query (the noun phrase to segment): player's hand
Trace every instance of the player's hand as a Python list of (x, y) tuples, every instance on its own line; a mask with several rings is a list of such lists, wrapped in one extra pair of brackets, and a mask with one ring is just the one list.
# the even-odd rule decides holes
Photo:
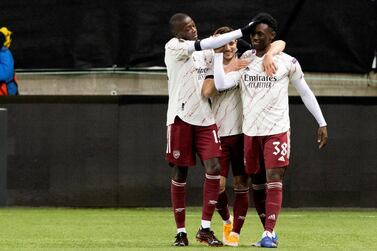
[(264, 57), (263, 64), (263, 69), (266, 73), (267, 76), (273, 76), (276, 72), (277, 68), (273, 59), (273, 55), (269, 53), (266, 53)]
[(254, 17), (251, 22), (242, 28), (241, 27), (241, 31), (243, 35), (244, 36), (248, 36), (252, 33), (256, 26), (262, 22), (264, 21), (259, 17)]
[(224, 72), (226, 73), (234, 71), (238, 71), (248, 66), (250, 62), (249, 60), (243, 59), (234, 58), (229, 64), (224, 66)]
[(319, 127), (318, 132), (317, 142), (319, 145), (319, 149), (322, 149), (327, 143), (328, 138), (327, 127), (325, 126), (321, 127)]
[(256, 25), (256, 23), (253, 19), (252, 21), (242, 28), (241, 27), (241, 31), (243, 36), (249, 36), (253, 31)]

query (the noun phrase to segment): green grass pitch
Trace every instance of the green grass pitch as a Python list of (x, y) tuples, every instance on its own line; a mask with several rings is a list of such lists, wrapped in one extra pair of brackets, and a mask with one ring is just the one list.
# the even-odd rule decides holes
[[(207, 250), (212, 249), (196, 242), (194, 237), (200, 223), (200, 208), (188, 208), (186, 222), (190, 246), (177, 248), (171, 246), (175, 233), (175, 226), (170, 208), (102, 209), (36, 208), (0, 208), (0, 250), (165, 250)], [(276, 229), (280, 240), (278, 250), (377, 250), (377, 210), (315, 209), (283, 209), (280, 215)], [(241, 243), (239, 247), (220, 247), (214, 249), (223, 250), (261, 250), (261, 248), (254, 248), (249, 245), (258, 240), (262, 232), (261, 226), (254, 209), (250, 208), (248, 216), (241, 234)], [(216, 235), (221, 239), (221, 221), (217, 212), (211, 225)]]

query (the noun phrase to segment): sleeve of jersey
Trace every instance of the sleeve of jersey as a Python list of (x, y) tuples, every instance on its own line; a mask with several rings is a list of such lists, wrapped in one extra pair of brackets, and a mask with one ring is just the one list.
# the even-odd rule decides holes
[(189, 53), (189, 42), (192, 42), (190, 41), (182, 40), (178, 39), (174, 39), (170, 41), (169, 41), (165, 48), (166, 52), (173, 56), (176, 60), (184, 60), (189, 57), (191, 53)]
[(296, 58), (291, 58), (290, 66), (289, 77), (290, 80), (293, 81), (297, 79), (303, 78), (304, 74), (301, 67), (299, 63)]
[(242, 37), (242, 33), (240, 29), (213, 37), (209, 37), (202, 40), (192, 41), (187, 41), (189, 46), (188, 49), (189, 53), (194, 52), (192, 51), (197, 51), (209, 49), (213, 49), (218, 48), (226, 44), (235, 39), (241, 38)]
[(322, 127), (327, 125), (327, 124), (323, 116), (322, 112), (315, 96), (311, 90), (303, 77), (292, 81), (292, 83), (299, 94), (304, 103), (306, 107), (314, 117), (321, 128)]
[(215, 53), (214, 60), (214, 80), (215, 86), (218, 91), (222, 91), (230, 88), (237, 85), (238, 81), (235, 81), (239, 78), (234, 74), (225, 74), (223, 64), (223, 54), (221, 53)]

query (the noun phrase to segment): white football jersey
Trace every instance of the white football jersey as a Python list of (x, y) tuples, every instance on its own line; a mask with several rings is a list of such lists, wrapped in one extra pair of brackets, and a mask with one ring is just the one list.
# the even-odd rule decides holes
[(249, 136), (260, 136), (277, 134), (288, 131), (290, 127), (288, 96), (288, 86), (289, 82), (303, 77), (304, 75), (298, 61), (294, 58), (284, 53), (274, 56), (274, 60), (277, 67), (277, 71), (275, 75), (271, 77), (267, 76), (263, 70), (262, 65), (264, 57), (257, 57), (250, 52), (245, 52), (246, 58), (252, 57), (252, 60), (248, 67), (238, 73), (238, 77), (243, 105), (243, 125), (242, 127), (243, 133)]
[(188, 51), (188, 44), (183, 39), (172, 38), (165, 46), (165, 63), (167, 67), (169, 101), (167, 115), (167, 125), (173, 124), (176, 116), (178, 116), (187, 123), (199, 126), (207, 126), (215, 123), (214, 117), (208, 99), (202, 96), (201, 91), (204, 79), (206, 75), (211, 74), (213, 61), (213, 56), (214, 52), (211, 50), (198, 51), (191, 54)]
[[(227, 90), (222, 91), (217, 95), (211, 98), (212, 102), (212, 108), (218, 128), (218, 135), (221, 137), (236, 135), (242, 133), (242, 103), (240, 89), (238, 85), (234, 87)], [(237, 72), (231, 72), (227, 74), (237, 74)]]

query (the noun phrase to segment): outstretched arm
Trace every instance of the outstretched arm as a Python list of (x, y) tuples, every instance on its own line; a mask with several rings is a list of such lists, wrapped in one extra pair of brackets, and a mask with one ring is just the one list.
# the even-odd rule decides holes
[(295, 80), (292, 83), (298, 92), (302, 99), (307, 109), (309, 110), (316, 120), (319, 126), (317, 142), (319, 143), (319, 150), (327, 144), (328, 135), (327, 132), (327, 124), (323, 116), (323, 115), (316, 98), (303, 77), (300, 78)]
[(215, 53), (214, 60), (214, 81), (216, 89), (219, 91), (225, 90), (237, 85), (237, 81), (235, 81), (234, 75), (229, 74), (225, 74), (223, 64), (223, 54), (221, 53)]
[(277, 68), (273, 60), (273, 56), (278, 54), (283, 51), (284, 51), (286, 44), (283, 40), (277, 40), (272, 43), (269, 49), (265, 55), (264, 58), (263, 62), (263, 66), (264, 70), (268, 76), (271, 76), (276, 73)]
[(194, 51), (198, 51), (202, 50), (218, 48), (228, 43), (233, 40), (240, 38), (243, 36), (246, 36), (250, 34), (253, 28), (253, 22), (251, 22), (242, 28), (226, 33), (220, 35), (215, 37), (209, 37), (201, 40), (193, 41), (185, 41), (189, 44), (188, 49), (189, 53), (192, 53)]

